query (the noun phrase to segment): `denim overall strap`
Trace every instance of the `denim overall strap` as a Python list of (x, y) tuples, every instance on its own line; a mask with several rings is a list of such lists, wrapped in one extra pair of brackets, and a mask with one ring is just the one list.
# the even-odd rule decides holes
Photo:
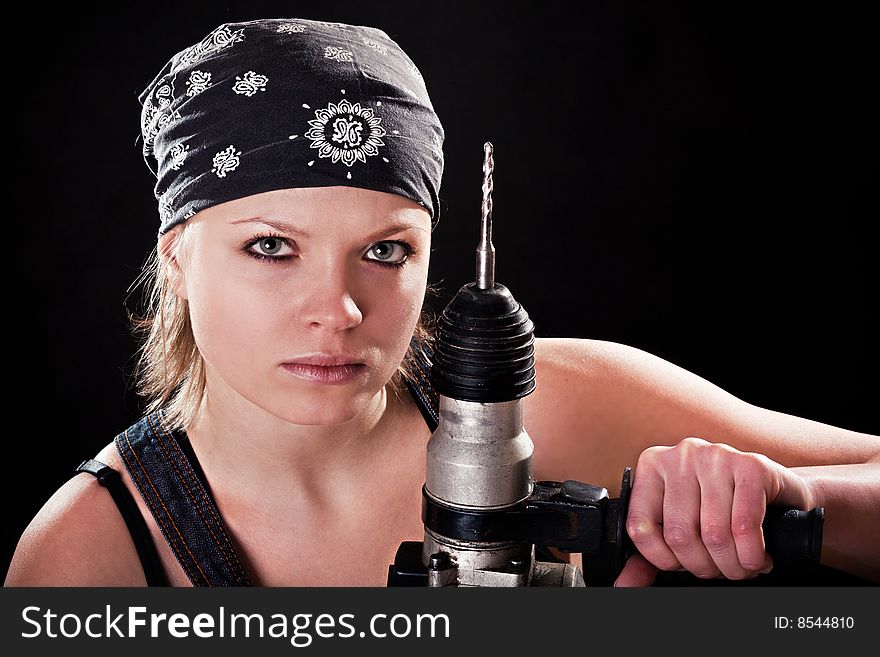
[(249, 579), (213, 499), (200, 480), (176, 439), (160, 422), (160, 411), (145, 416), (115, 438), (117, 448), (129, 473), (166, 540), (193, 586), (251, 586)]
[(414, 374), (411, 378), (405, 377), (406, 384), (417, 403), (425, 420), (432, 432), (436, 430), (438, 423), (439, 398), (431, 383), (431, 373), (433, 350), (428, 342), (418, 340), (414, 335), (411, 341), (411, 349), (406, 356)]

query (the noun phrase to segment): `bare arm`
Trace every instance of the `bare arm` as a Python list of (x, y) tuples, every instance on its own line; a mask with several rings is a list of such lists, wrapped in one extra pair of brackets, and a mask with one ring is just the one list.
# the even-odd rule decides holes
[(816, 505), (825, 507), (826, 516), (822, 549), (822, 563), (857, 575), (875, 582), (880, 582), (880, 453), (866, 463), (862, 464), (796, 467), (791, 470), (804, 478), (816, 493)]
[(641, 350), (612, 342), (556, 338), (537, 341), (538, 390), (526, 407), (527, 430), (534, 438), (543, 476), (550, 478), (577, 478), (606, 486), (613, 495), (619, 493), (619, 479), (623, 466), (636, 464), (644, 451), (654, 446), (675, 446), (691, 436), (768, 457), (805, 482), (817, 503), (827, 507), (823, 563), (878, 580), (880, 485), (880, 437), (840, 428), (749, 404), (695, 374)]

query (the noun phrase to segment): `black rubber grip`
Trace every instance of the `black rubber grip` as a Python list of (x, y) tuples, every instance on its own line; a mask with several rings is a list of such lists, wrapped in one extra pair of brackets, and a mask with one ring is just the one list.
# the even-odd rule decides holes
[[(772, 574), (790, 577), (809, 577), (815, 574), (820, 564), (824, 517), (824, 507), (817, 507), (808, 511), (768, 504), (762, 525), (766, 551), (773, 560)], [(610, 581), (601, 574), (601, 568), (592, 572), (594, 585), (610, 585), (619, 574), (618, 570)], [(624, 529), (624, 561), (637, 550)], [(620, 569), (619, 561), (612, 569)]]
[(773, 570), (778, 573), (805, 574), (812, 572), (820, 563), (824, 518), (824, 507), (817, 507), (809, 511), (770, 505), (766, 509), (765, 518), (762, 525), (767, 553), (773, 558), (774, 566)]

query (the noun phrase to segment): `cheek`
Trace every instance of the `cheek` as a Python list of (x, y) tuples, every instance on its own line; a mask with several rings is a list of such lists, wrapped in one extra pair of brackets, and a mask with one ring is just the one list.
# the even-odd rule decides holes
[(189, 306), (192, 328), (196, 343), (205, 360), (223, 371), (232, 369), (243, 373), (249, 370), (248, 363), (253, 364), (254, 353), (259, 347), (259, 336), (265, 336), (273, 315), (271, 301), (260, 297), (260, 289), (255, 290), (227, 263), (215, 263), (223, 266), (213, 266), (209, 260), (200, 259), (193, 262), (188, 276)]
[(374, 283), (370, 282), (364, 289), (364, 299), (369, 298), (368, 306), (361, 310), (367, 310), (382, 322), (402, 324), (401, 328), (403, 330), (411, 317), (413, 322), (417, 319), (424, 295), (425, 286), (414, 283), (397, 282), (396, 284), (386, 280)]
[[(412, 335), (421, 313), (425, 295), (426, 277), (415, 277), (411, 280), (403, 282), (395, 288), (380, 287), (377, 295), (377, 304), (373, 309), (374, 326), (378, 327), (376, 333), (388, 349), (393, 352), (389, 356), (391, 364), (402, 360), (409, 346)], [(391, 368), (392, 373), (396, 366)]]

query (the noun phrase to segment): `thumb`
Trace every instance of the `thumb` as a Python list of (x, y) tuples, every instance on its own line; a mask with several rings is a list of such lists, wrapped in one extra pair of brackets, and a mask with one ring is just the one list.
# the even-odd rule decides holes
[(634, 553), (627, 560), (620, 574), (614, 582), (614, 587), (646, 587), (650, 586), (654, 583), (658, 569), (640, 554)]

